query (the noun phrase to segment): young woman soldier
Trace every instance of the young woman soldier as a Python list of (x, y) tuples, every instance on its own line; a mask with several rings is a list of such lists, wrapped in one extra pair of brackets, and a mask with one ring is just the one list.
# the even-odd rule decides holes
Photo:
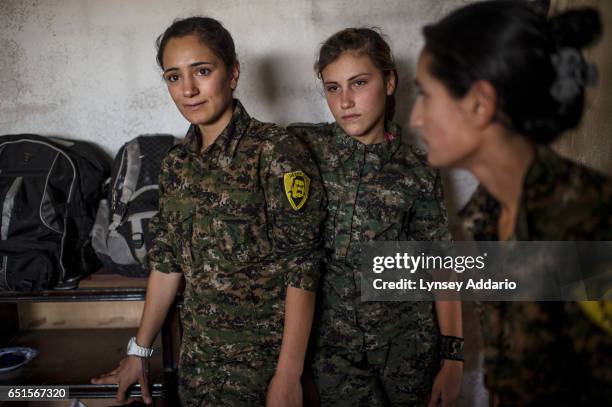
[(161, 167), (159, 212), (153, 223), (155, 243), (148, 255), (150, 273), (144, 310), (138, 334), (130, 343), (129, 355), (116, 370), (92, 382), (97, 383), (119, 383), (118, 400), (123, 402), (126, 389), (137, 381), (143, 384), (144, 400), (150, 404), (151, 398), (145, 384), (144, 359), (174, 299), (181, 280), (185, 279), (184, 301), (181, 315), (183, 330), (179, 368), (179, 393), (183, 406), (259, 406), (267, 402), (271, 406), (299, 406), (302, 402), (300, 379), (314, 308), (314, 293), (317, 283), (321, 253), (320, 232), (325, 206), (319, 173), (306, 147), (280, 127), (251, 118), (239, 101), (232, 97), (241, 73), (230, 33), (216, 20), (204, 17), (193, 17), (174, 22), (158, 39), (158, 61), (170, 94), (180, 112), (191, 124), (183, 142), (169, 152)]
[[(578, 125), (583, 111), (585, 86), (593, 80), (593, 69), (585, 62), (580, 49), (594, 42), (602, 29), (595, 10), (569, 11), (548, 20), (521, 1), (487, 1), (467, 6), (452, 13), (437, 23), (424, 28), (425, 44), (418, 61), (416, 80), (419, 94), (411, 115), (411, 125), (420, 130), (428, 148), (428, 162), (435, 167), (459, 167), (469, 169), (481, 184), (461, 214), (467, 231), (477, 240), (612, 240), (612, 181), (580, 165), (560, 157), (547, 146), (563, 132)], [(612, 336), (589, 321), (578, 303), (547, 302), (543, 303), (485, 303), (483, 324), (486, 364), (486, 382), (494, 405), (611, 405), (612, 399)]]
[(325, 223), (325, 268), (319, 293), (320, 298), (314, 334), (313, 372), (323, 406), (409, 406), (424, 405), (431, 399), (431, 405), (450, 405), (457, 399), (462, 375), (462, 338), (460, 304), (451, 302), (407, 302), (361, 302), (360, 278), (360, 244), (370, 241), (426, 240), (449, 240), (449, 234), (439, 174), (427, 167), (423, 155), (406, 143), (399, 126), (392, 121), (394, 113), (394, 93), (397, 86), (397, 73), (389, 46), (377, 31), (366, 28), (348, 28), (331, 36), (321, 47), (315, 69), (323, 84), (326, 100), (336, 122), (331, 124), (292, 125), (288, 128), (308, 144), (321, 171), (328, 199), (328, 216)]

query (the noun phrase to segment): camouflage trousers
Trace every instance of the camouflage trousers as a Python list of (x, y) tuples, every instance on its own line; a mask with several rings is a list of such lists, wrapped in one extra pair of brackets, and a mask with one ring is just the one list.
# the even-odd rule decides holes
[(348, 352), (344, 349), (328, 346), (319, 348), (314, 352), (312, 364), (313, 376), (318, 388), (322, 407), (363, 406), (371, 407), (384, 406), (424, 406), (428, 402), (434, 378), (440, 367), (437, 351), (426, 354), (416, 354), (414, 346), (410, 346), (410, 340), (396, 342), (375, 350), (364, 352)]
[(254, 357), (252, 361), (229, 362), (219, 361), (208, 361), (204, 362), (191, 360), (183, 358), (179, 370), (179, 396), (183, 407), (249, 407), (264, 406), (267, 387), (269, 382), (274, 374), (277, 360), (258, 359)]

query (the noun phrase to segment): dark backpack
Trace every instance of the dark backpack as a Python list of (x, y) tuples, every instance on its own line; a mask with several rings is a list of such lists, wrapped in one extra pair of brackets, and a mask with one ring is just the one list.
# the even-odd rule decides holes
[(149, 231), (149, 220), (158, 212), (158, 181), (162, 160), (170, 148), (179, 141), (173, 135), (141, 135), (122, 146), (113, 162), (112, 175), (106, 184), (108, 188), (106, 198), (100, 201), (93, 233), (93, 247), (107, 269), (116, 273), (132, 277), (143, 277), (148, 275), (145, 257), (154, 237)]
[(109, 172), (109, 165), (103, 153), (92, 145), (85, 142), (27, 134), (0, 136), (0, 291), (34, 291), (53, 288), (64, 289), (76, 287), (81, 278), (96, 270), (101, 266), (91, 246), (90, 234), (95, 220), (95, 210), (102, 195), (101, 187)]

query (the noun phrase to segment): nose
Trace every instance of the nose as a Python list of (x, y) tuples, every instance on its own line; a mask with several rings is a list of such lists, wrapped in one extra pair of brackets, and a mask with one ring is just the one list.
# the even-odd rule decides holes
[(355, 106), (355, 105), (352, 93), (351, 94), (350, 90), (345, 90), (347, 91), (342, 91), (341, 96), (341, 108), (346, 110), (351, 108)]
[(184, 97), (190, 98), (194, 96), (198, 95), (199, 91), (196, 85), (194, 80), (191, 76), (187, 75), (184, 77), (183, 84), (183, 89), (182, 89)]
[(410, 116), (410, 126), (413, 128), (421, 128), (423, 124), (422, 108), (421, 103), (421, 98), (417, 98), (413, 106)]

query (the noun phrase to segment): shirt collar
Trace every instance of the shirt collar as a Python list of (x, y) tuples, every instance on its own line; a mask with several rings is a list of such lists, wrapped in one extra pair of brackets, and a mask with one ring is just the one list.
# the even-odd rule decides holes
[(534, 159), (529, 168), (524, 180), (523, 188), (525, 197), (528, 203), (534, 200), (553, 192), (555, 185), (555, 180), (559, 174), (559, 170), (562, 166), (563, 159), (547, 146), (543, 145), (536, 145)]
[[(240, 140), (248, 127), (250, 122), (250, 117), (246, 110), (238, 99), (234, 99), (234, 109), (231, 120), (226, 127), (219, 135), (205, 153), (210, 154), (212, 159), (214, 156), (219, 164), (224, 167), (230, 163), (234, 156)], [(191, 124), (183, 141), (182, 146), (185, 152), (197, 155), (201, 155), (200, 151), (201, 147), (201, 135), (198, 125)]]
[(473, 240), (498, 240), (497, 221), (499, 218), (501, 208), (497, 200), (480, 184), (475, 191), (466, 205), (459, 212), (459, 217), (462, 221), (463, 227)]
[(335, 122), (333, 126), (333, 131), (336, 149), (341, 162), (345, 162), (351, 159), (357, 149), (366, 148), (368, 155), (367, 160), (373, 164), (378, 172), (392, 157), (399, 148), (401, 144), (401, 130), (400, 126), (390, 121), (385, 124), (385, 135), (384, 139), (381, 143), (365, 145), (354, 138), (346, 134), (342, 128)]
[[(555, 152), (545, 145), (536, 145), (534, 159), (530, 165), (524, 178), (516, 223), (512, 238), (523, 240), (529, 240), (530, 232), (528, 214), (534, 204), (554, 192), (555, 185), (559, 164), (562, 160)], [(498, 240), (497, 224), (500, 214), (501, 208), (498, 201), (480, 184), (467, 204), (459, 213), (465, 228), (475, 240)]]

